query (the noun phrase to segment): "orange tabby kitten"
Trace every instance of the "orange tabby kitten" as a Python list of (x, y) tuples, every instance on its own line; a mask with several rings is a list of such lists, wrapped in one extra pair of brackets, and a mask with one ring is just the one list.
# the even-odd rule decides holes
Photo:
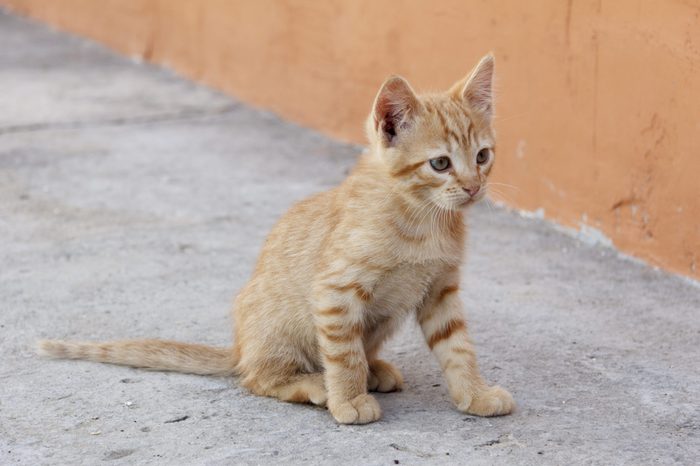
[(512, 395), (498, 386), (488, 386), (479, 373), (474, 350), (469, 339), (458, 290), (465, 235), (462, 210), (485, 195), (486, 180), (494, 162), (494, 133), (492, 127), (492, 96), (493, 56), (485, 56), (468, 77), (444, 93), (417, 96), (404, 78), (392, 76), (381, 87), (366, 125), (370, 146), (348, 178), (336, 188), (299, 202), (282, 218), (269, 235), (251, 279), (238, 296), (234, 304), (235, 347), (227, 349), (157, 340), (86, 343), (42, 341), (39, 348), (44, 355), (207, 375), (239, 375), (241, 384), (254, 393), (290, 401), (326, 405), (338, 423), (361, 424), (379, 420), (381, 407), (368, 391), (388, 392), (401, 389), (403, 382), (399, 369), (377, 357), (383, 343), (409, 314), (415, 316), (444, 373), (452, 399), (460, 411), (481, 416), (504, 415), (514, 410)]

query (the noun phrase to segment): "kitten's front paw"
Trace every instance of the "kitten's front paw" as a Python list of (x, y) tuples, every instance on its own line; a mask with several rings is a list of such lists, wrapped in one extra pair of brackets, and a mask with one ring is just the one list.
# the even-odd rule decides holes
[(381, 410), (379, 405), (375, 398), (367, 394), (361, 394), (351, 400), (338, 403), (333, 403), (329, 402), (329, 409), (336, 421), (342, 424), (364, 424), (376, 421), (381, 417)]
[(377, 359), (369, 362), (369, 366), (370, 372), (368, 378), (368, 391), (387, 392), (400, 391), (403, 386), (403, 377), (397, 368), (391, 364), (385, 361)]
[(457, 408), (461, 411), (478, 416), (497, 416), (509, 414), (515, 409), (515, 403), (513, 397), (508, 391), (498, 386), (492, 386), (484, 389), (476, 393), (475, 396), (458, 404)]

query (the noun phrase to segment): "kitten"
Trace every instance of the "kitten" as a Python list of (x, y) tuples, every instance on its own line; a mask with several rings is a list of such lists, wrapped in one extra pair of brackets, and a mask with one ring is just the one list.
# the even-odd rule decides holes
[(40, 352), (49, 357), (82, 359), (154, 369), (209, 375), (238, 375), (242, 385), (254, 393), (287, 401), (326, 405), (337, 422), (345, 424), (370, 423), (380, 418), (380, 405), (367, 391), (389, 392), (402, 389), (403, 380), (398, 368), (378, 357), (381, 346), (407, 316), (414, 315), (443, 370), (452, 399), (460, 411), (481, 416), (506, 415), (515, 408), (511, 394), (497, 386), (488, 386), (481, 376), (468, 334), (458, 290), (465, 237), (463, 209), (484, 196), (487, 178), (494, 162), (494, 133), (492, 127), (492, 97), (493, 57), (487, 54), (465, 79), (444, 93), (417, 96), (405, 79), (391, 76), (380, 88), (366, 126), (370, 147), (341, 186), (299, 202), (275, 225), (265, 244), (252, 277), (234, 303), (235, 345), (229, 349), (155, 340), (94, 343), (40, 341)]

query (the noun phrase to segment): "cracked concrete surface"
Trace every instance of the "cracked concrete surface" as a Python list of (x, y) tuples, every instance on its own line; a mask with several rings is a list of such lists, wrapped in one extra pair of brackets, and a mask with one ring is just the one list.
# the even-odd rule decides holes
[(124, 464), (551, 464), (696, 464), (700, 461), (699, 288), (679, 278), (618, 257), (615, 250), (585, 245), (554, 230), (549, 224), (483, 205), (470, 211), (470, 253), (461, 287), (485, 377), (510, 389), (520, 405), (516, 414), (484, 420), (454, 411), (438, 368), (412, 322), (388, 345), (383, 355), (401, 368), (407, 381), (404, 392), (377, 396), (385, 412), (382, 421), (366, 426), (337, 426), (325, 410), (251, 396), (230, 380), (150, 372), (82, 362), (40, 360), (31, 352), (34, 340), (46, 337), (99, 340), (126, 337), (159, 337), (221, 345), (230, 344), (229, 305), (250, 273), (267, 230), (294, 201), (340, 182), (360, 149), (341, 144), (151, 66), (135, 64), (96, 45), (5, 14), (0, 14), (0, 345), (0, 464), (94, 464), (103, 461)]

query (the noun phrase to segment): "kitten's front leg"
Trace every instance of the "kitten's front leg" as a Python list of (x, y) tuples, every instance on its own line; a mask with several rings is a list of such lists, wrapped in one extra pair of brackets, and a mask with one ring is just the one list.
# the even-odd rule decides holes
[(363, 343), (363, 313), (369, 294), (361, 283), (346, 283), (326, 284), (318, 288), (318, 295), (314, 317), (319, 336), (318, 340), (325, 371), (325, 382), (328, 393), (327, 407), (338, 422), (344, 424), (363, 424), (379, 420), (381, 413), (379, 405), (375, 398), (367, 393), (368, 364)]
[(461, 300), (458, 295), (456, 276), (454, 281), (448, 281), (439, 286), (425, 307), (419, 310), (418, 319), (427, 343), (439, 361), (446, 379), (451, 397), (459, 410), (471, 414), (482, 416), (497, 416), (511, 413), (515, 406), (512, 396), (503, 388), (496, 386), (489, 387), (480, 375), (474, 349), (467, 332), (467, 326), (463, 316)]

